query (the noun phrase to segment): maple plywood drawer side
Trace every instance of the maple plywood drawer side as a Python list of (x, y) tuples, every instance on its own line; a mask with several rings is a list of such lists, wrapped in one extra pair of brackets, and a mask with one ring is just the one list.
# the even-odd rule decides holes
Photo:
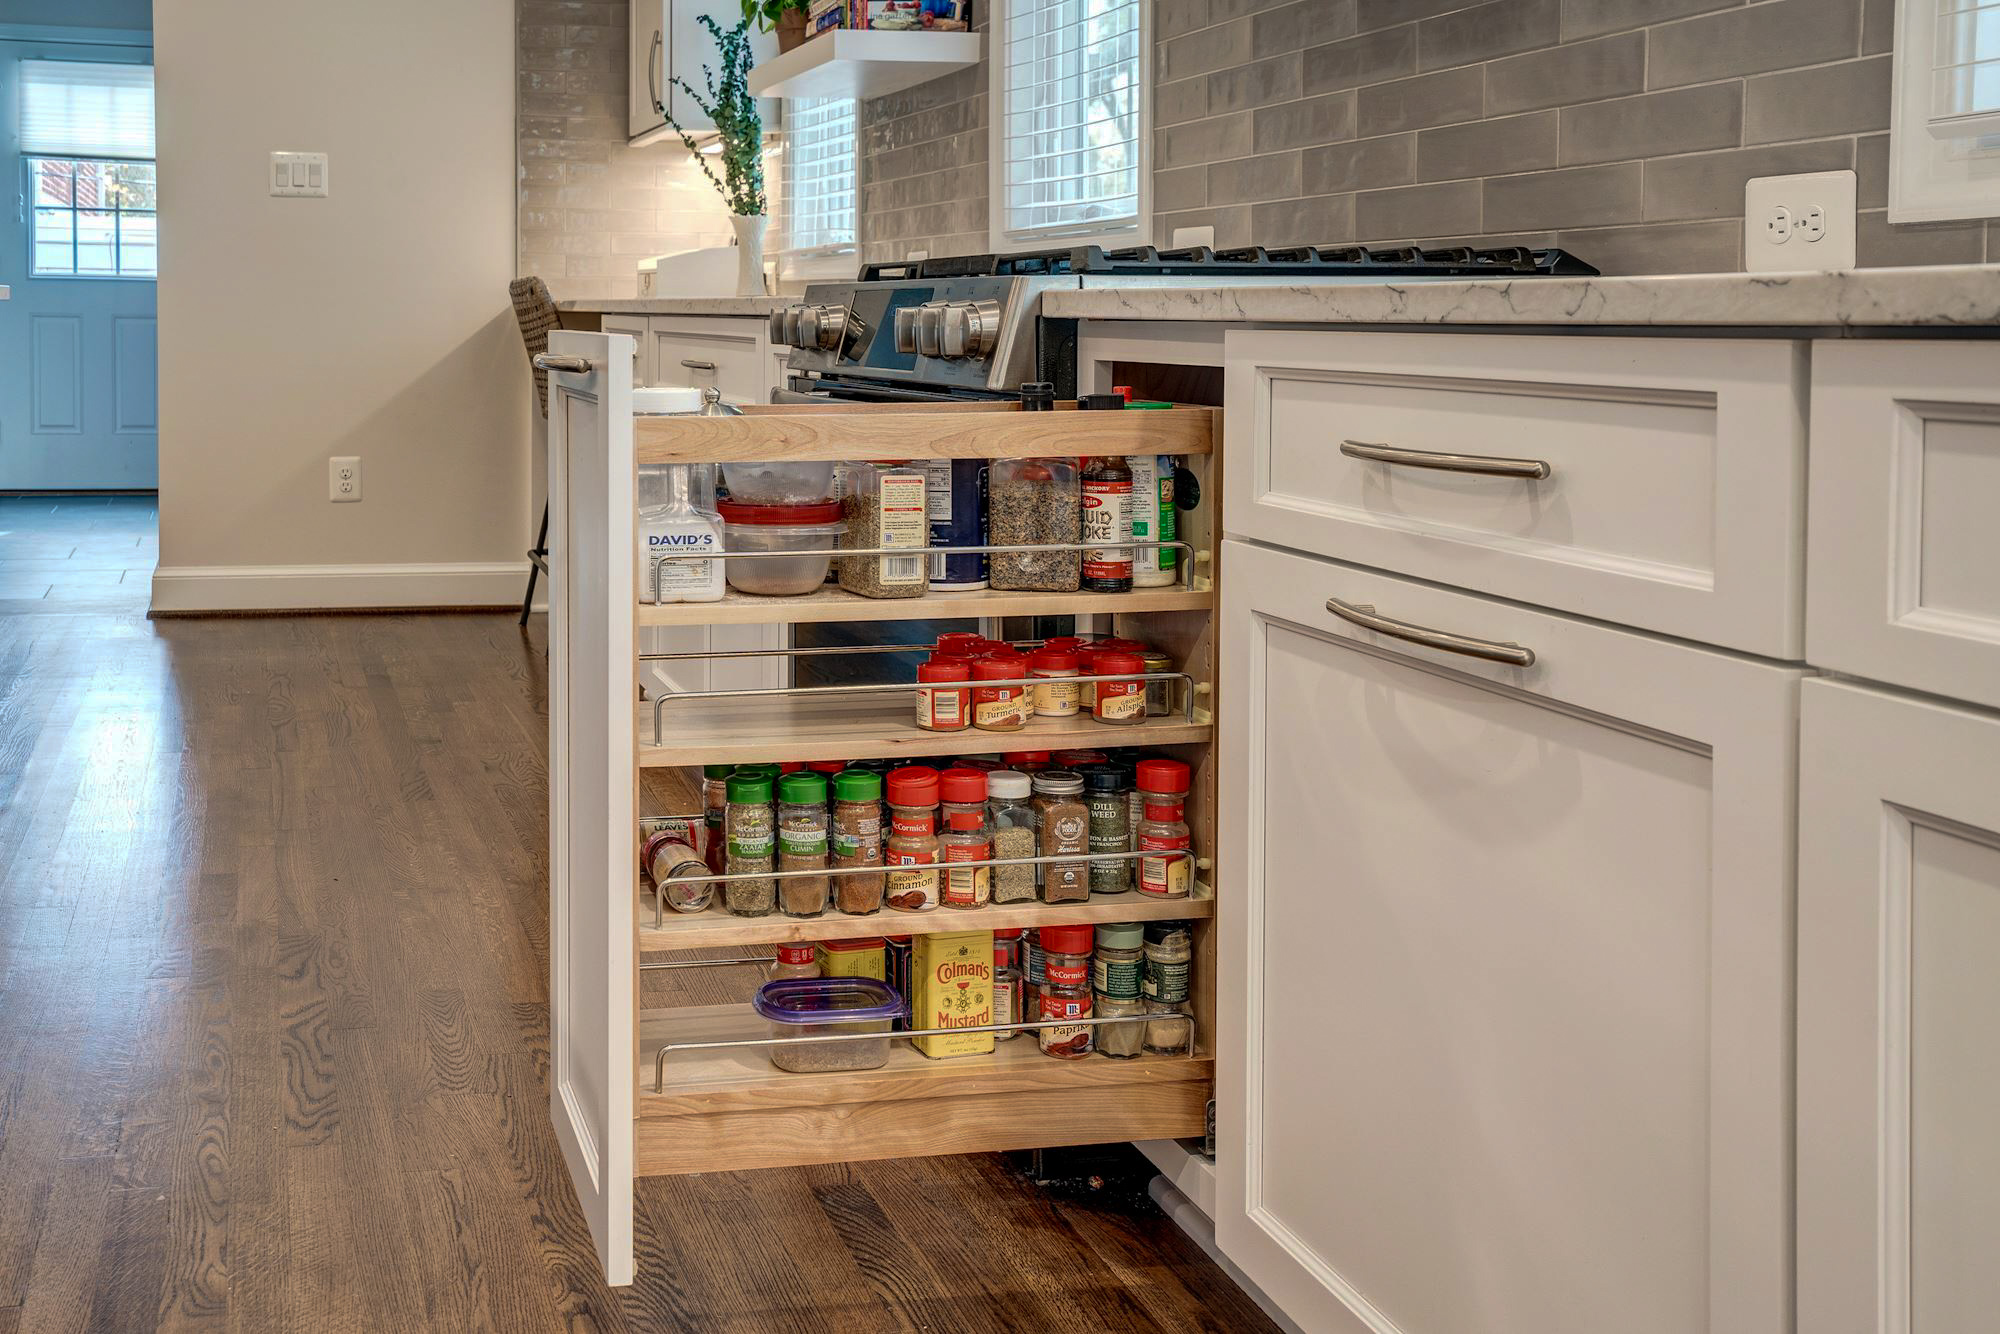
[(1808, 582), (1808, 650), (1814, 665), (1991, 706), (2000, 706), (2000, 438), (2000, 346), (1983, 342), (1821, 343), (1814, 353), (1812, 397), (1810, 560)]
[(1797, 658), (1802, 650), (1805, 345), (1782, 341), (1233, 330), (1226, 337), (1229, 448), (1224, 516), (1226, 533), (1586, 616), (1776, 657)]

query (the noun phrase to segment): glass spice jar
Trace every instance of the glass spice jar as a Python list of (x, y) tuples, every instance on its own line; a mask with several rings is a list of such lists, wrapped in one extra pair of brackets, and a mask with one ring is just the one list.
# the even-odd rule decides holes
[(1192, 932), (1186, 922), (1164, 921), (1147, 923), (1143, 928), (1145, 961), (1142, 988), (1146, 1000), (1178, 1005), (1188, 1000), (1192, 955)]
[[(882, 776), (868, 771), (849, 769), (832, 778), (833, 804), (829, 842), (832, 865), (837, 868), (880, 867), (884, 860), (881, 801)], [(834, 894), (838, 910), (844, 913), (864, 916), (881, 910), (885, 878), (878, 872), (834, 876)]]
[[(1033, 777), (1034, 801), (1042, 856), (1062, 856), (1088, 852), (1088, 809), (1083, 799), (1083, 779), (1066, 771), (1047, 770)], [(1050, 903), (1083, 902), (1089, 898), (1089, 863), (1080, 857), (1076, 860), (1042, 863), (1041, 900)]]
[[(819, 773), (804, 772), (785, 775), (779, 782), (777, 820), (778, 868), (782, 871), (824, 871), (827, 865), (829, 837), (825, 777)], [(778, 897), (785, 916), (816, 917), (826, 912), (829, 896), (829, 877), (822, 875), (789, 876), (778, 881)]]
[[(1018, 731), (1027, 725), (1031, 707), (1026, 687), (1021, 685), (975, 685), (972, 694), (972, 724), (981, 730), (998, 731)], [(1022, 654), (991, 654), (972, 661), (972, 676), (975, 682), (1012, 681), (1026, 680), (1027, 660)]]
[(1101, 998), (1136, 1001), (1142, 998), (1144, 926), (1139, 923), (1106, 923), (1096, 927), (1092, 979), (1093, 988)]
[(704, 820), (706, 834), (705, 853), (707, 866), (712, 873), (722, 874), (725, 861), (725, 824), (727, 805), (727, 780), (733, 771), (732, 765), (706, 765), (703, 770)]
[(993, 857), (993, 837), (987, 811), (988, 780), (985, 772), (959, 766), (944, 772), (939, 781), (944, 831), (940, 839), (940, 861), (948, 868), (943, 872), (942, 902), (952, 908), (980, 908), (991, 900), (992, 868), (948, 869), (953, 862), (987, 861)]
[(1137, 885), (1142, 894), (1163, 898), (1184, 898), (1190, 894), (1195, 870), (1191, 853), (1191, 831), (1184, 818), (1184, 805), (1190, 781), (1190, 767), (1184, 762), (1168, 759), (1148, 759), (1137, 765), (1137, 785), (1146, 797), (1146, 819), (1139, 831), (1138, 843), (1140, 852), (1180, 851), (1188, 856), (1142, 856), (1138, 862)]
[[(1077, 465), (1072, 458), (995, 459), (989, 467), (988, 491), (990, 543), (997, 546), (1043, 546), (1079, 543), (1081, 539), (1081, 493)], [(989, 585), (996, 590), (1076, 592), (1080, 582), (1080, 552), (1076, 550), (996, 552), (989, 559)]]
[[(1167, 678), (1145, 682), (1146, 717), (1168, 717), (1173, 712), (1176, 693), (1182, 683)], [(1142, 653), (1142, 670), (1149, 674), (1166, 673), (1174, 670), (1173, 658), (1161, 650), (1149, 648)]]
[[(1046, 980), (1040, 994), (1039, 1014), (1042, 1020), (1090, 1018), (1093, 1014), (1089, 953), (1094, 939), (1091, 926), (1084, 924), (1042, 927), (1038, 934)], [(1064, 1059), (1081, 1059), (1092, 1050), (1093, 1027), (1085, 1025), (1073, 1027), (1064, 1026), (1036, 1030), (1042, 1052)]]
[(1149, 1001), (1144, 1002), (1147, 1013), (1153, 1018), (1147, 1024), (1132, 1026), (1145, 1029), (1144, 1050), (1150, 1053), (1179, 1056), (1187, 1054), (1193, 1034), (1193, 1020), (1187, 1015), (1184, 1003)]
[(713, 896), (714, 882), (706, 879), (692, 880), (674, 880), (676, 876), (705, 876), (711, 873), (710, 868), (693, 847), (671, 832), (661, 831), (650, 835), (641, 853), (641, 861), (655, 887), (656, 895), (669, 907), (678, 912), (697, 913), (707, 909)]
[[(1033, 857), (1040, 854), (1035, 810), (1030, 801), (1032, 780), (1026, 775), (1006, 768), (987, 773), (989, 815), (995, 859)], [(1036, 898), (1038, 866), (1032, 864), (993, 867), (992, 902), (999, 904), (1030, 902)]]
[(813, 945), (780, 944), (776, 946), (773, 961), (766, 973), (767, 980), (779, 980), (791, 978), (816, 978), (821, 976), (821, 971), (817, 958), (817, 951)]
[[(996, 932), (995, 963), (992, 986), (993, 994), (993, 1024), (1010, 1024), (1023, 1022), (1026, 1017), (1023, 1007), (1024, 999), (1023, 974), (1015, 962), (1015, 951), (999, 940)], [(996, 1032), (994, 1036), (998, 1042), (1020, 1037), (1020, 1030)]]
[[(1103, 650), (1098, 643), (1085, 643), (1074, 651), (1078, 659), (1080, 675), (1085, 678), (1093, 677), (1098, 674), (1097, 657)], [(1097, 691), (1097, 682), (1085, 679), (1079, 682), (1079, 700), (1080, 712), (1094, 716)]]
[[(918, 691), (916, 698), (916, 722), (921, 729), (936, 731), (963, 731), (971, 722), (968, 689), (925, 688)], [(917, 679), (920, 684), (966, 682), (972, 676), (972, 659), (935, 655), (917, 667)]]
[[(775, 824), (772, 803), (773, 779), (762, 772), (738, 773), (727, 779), (726, 843), (725, 873), (733, 875), (767, 872), (774, 870)], [(775, 882), (767, 877), (725, 881), (723, 902), (730, 913), (740, 916), (764, 916), (773, 912)]]
[(939, 843), (935, 832), (940, 774), (928, 766), (912, 765), (892, 772), (885, 783), (890, 812), (890, 835), (885, 845), (886, 904), (897, 911), (927, 911), (938, 905), (938, 878), (936, 870), (904, 869), (935, 866), (939, 858)]
[[(1097, 681), (1093, 705), (1093, 716), (1098, 722), (1117, 725), (1142, 724), (1146, 716), (1146, 681), (1137, 679), (1121, 681)], [(1099, 650), (1092, 659), (1094, 673), (1100, 676), (1131, 675), (1136, 676), (1144, 671), (1144, 660), (1139, 654), (1120, 650)]]
[[(1126, 773), (1122, 768), (1107, 763), (1090, 765), (1082, 770), (1089, 821), (1088, 843), (1090, 852), (1126, 854), (1129, 850), (1130, 836)], [(1093, 895), (1123, 894), (1132, 888), (1132, 860), (1121, 854), (1115, 859), (1093, 859), (1090, 864), (1089, 887)]]
[(1080, 687), (1075, 679), (1080, 672), (1076, 653), (1044, 647), (1026, 657), (1029, 676), (1048, 682), (1032, 687), (1033, 714), (1038, 717), (1069, 718), (1079, 714)]
[[(1096, 1050), (1102, 1055), (1114, 1059), (1137, 1059), (1146, 1048), (1146, 1035), (1154, 1025), (1137, 1021), (1101, 1024), (1093, 1029)], [(1123, 1018), (1132, 1019), (1148, 1014), (1147, 1003), (1142, 1000), (1113, 998), (1100, 992), (1094, 997), (1095, 1013), (1099, 1019)]]

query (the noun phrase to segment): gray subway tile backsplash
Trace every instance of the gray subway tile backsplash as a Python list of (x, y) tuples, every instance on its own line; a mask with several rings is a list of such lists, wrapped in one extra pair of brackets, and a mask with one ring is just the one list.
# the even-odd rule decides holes
[(1418, 26), (1418, 69), (1433, 70), (1474, 63), (1549, 46), (1557, 40), (1560, 0), (1490, 0), (1486, 3), (1423, 21)]
[(1855, 56), (1859, 39), (1862, 0), (1772, 0), (1744, 8), (1725, 10), (1657, 27), (1648, 33), (1648, 86), (1657, 89), (1711, 81), (1733, 76), (1793, 68)]
[(1531, 230), (1637, 222), (1641, 219), (1643, 163), (1627, 162), (1487, 178), (1484, 182), (1483, 215), (1487, 230)]
[(1742, 141), (1743, 91), (1741, 84), (1732, 81), (1567, 107), (1561, 109), (1561, 161), (1567, 165), (1638, 159), (1739, 145)]
[(1497, 115), (1577, 104), (1638, 93), (1645, 89), (1647, 60), (1645, 32), (1631, 32), (1552, 47), (1491, 62), (1486, 67), (1485, 113)]
[(1357, 98), (1357, 129), (1364, 136), (1479, 119), (1483, 105), (1484, 69), (1477, 65), (1401, 79), (1360, 88)]
[(1828, 134), (1885, 130), (1889, 128), (1892, 56), (1883, 56), (1760, 76), (1746, 81), (1745, 143), (1777, 142)]
[(1558, 152), (1558, 112), (1552, 110), (1422, 130), (1417, 137), (1416, 175), (1421, 182), (1480, 177), (1491, 174), (1498, 163), (1515, 172), (1556, 167)]

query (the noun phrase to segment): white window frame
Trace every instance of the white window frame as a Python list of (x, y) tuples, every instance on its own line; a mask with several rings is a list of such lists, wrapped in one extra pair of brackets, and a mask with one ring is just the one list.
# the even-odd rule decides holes
[[(860, 108), (858, 102), (855, 109), (855, 134), (851, 148), (855, 185), (854, 242), (840, 245), (794, 249), (790, 245), (794, 200), (791, 181), (784, 169), (785, 160), (781, 158), (778, 171), (779, 243), (776, 252), (780, 279), (853, 279), (857, 274), (860, 249), (862, 181), (859, 126)], [(785, 111), (787, 119), (786, 132), (780, 136), (779, 153), (790, 154), (793, 144), (789, 134), (790, 104), (787, 100)]]
[(1137, 138), (1137, 215), (1134, 226), (1104, 230), (1018, 235), (1009, 232), (1005, 224), (1007, 75), (1009, 70), (1006, 39), (1010, 0), (991, 0), (989, 140), (989, 243), (994, 253), (1012, 253), (1098, 244), (1112, 249), (1153, 243), (1152, 177), (1154, 84), (1153, 79), (1152, 0), (1138, 1), (1138, 76), (1139, 126)]
[(1930, 125), (1932, 64), (1939, 0), (1897, 0), (1894, 42), (1888, 216), (1890, 223), (1914, 223), (2000, 216), (2000, 152), (1965, 158), (1962, 143), (1933, 135)]

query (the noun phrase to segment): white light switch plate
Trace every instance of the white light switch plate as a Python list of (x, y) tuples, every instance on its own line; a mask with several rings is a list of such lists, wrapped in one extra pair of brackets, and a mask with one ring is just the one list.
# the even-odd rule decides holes
[(1745, 187), (1745, 268), (1747, 272), (1822, 271), (1852, 269), (1856, 262), (1856, 172), (1847, 170), (1749, 179)]
[(328, 159), (325, 153), (275, 152), (269, 154), (269, 195), (283, 197), (326, 197), (328, 193)]

